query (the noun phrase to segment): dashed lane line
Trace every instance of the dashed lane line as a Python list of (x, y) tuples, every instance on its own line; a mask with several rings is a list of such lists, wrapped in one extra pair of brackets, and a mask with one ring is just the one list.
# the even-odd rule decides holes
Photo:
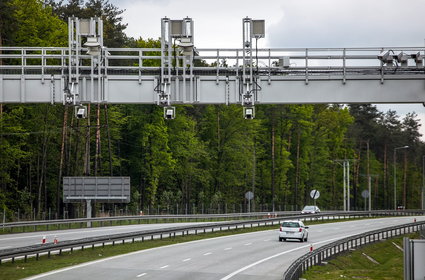
[[(276, 254), (260, 260), (241, 268), (235, 271), (220, 279), (221, 280), (227, 280), (240, 273), (244, 271), (257, 265), (279, 256), (295, 251), (309, 247), (311, 245), (305, 245), (293, 249)], [(336, 240), (342, 239), (347, 237), (351, 235), (346, 235), (348, 236), (334, 238), (314, 243), (316, 245), (318, 244), (330, 242)]]

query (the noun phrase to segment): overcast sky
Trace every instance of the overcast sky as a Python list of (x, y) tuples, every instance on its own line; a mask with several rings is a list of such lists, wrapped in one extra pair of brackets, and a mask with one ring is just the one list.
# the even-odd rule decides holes
[[(327, 47), (417, 47), (425, 45), (425, 0), (278, 0), (124, 0), (109, 0), (124, 11), (123, 21), (128, 24), (126, 31), (127, 35), (137, 38), (151, 38), (158, 39), (160, 35), (160, 19), (166, 16), (172, 19), (181, 19), (188, 16), (195, 21), (195, 46), (199, 48), (240, 48), (242, 44), (242, 18), (247, 16), (256, 19), (266, 19), (266, 38), (259, 41), (259, 47), (298, 47), (302, 48)], [(421, 133), (425, 135), (425, 108), (420, 104), (411, 104), (405, 105), (387, 104), (377, 106), (381, 111), (396, 110), (400, 116), (408, 112), (416, 112), (421, 119)]]

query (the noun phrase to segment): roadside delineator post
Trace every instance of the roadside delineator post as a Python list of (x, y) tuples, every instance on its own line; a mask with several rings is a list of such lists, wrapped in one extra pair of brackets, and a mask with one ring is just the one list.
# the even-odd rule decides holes
[(310, 244), (310, 252), (314, 251), (313, 250), (313, 244)]
[(42, 238), (42, 244), (45, 244), (46, 242), (46, 238), (45, 234)]
[(56, 234), (54, 237), (54, 244), (58, 244), (58, 240)]
[(416, 218), (414, 218), (414, 222), (416, 222)]

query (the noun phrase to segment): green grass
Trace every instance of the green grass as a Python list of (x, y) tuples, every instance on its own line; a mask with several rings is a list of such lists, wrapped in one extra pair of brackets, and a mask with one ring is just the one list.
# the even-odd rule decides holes
[[(81, 250), (75, 250), (73, 253), (67, 252), (60, 255), (53, 255), (49, 258), (45, 256), (40, 257), (38, 261), (34, 258), (29, 258), (26, 263), (22, 260), (18, 260), (13, 263), (9, 262), (0, 264), (0, 279), (20, 279), (34, 275), (66, 267), (100, 259), (136, 251), (148, 249), (163, 246), (204, 239), (229, 235), (268, 230), (278, 229), (279, 224), (257, 227), (234, 230), (227, 230), (218, 232), (201, 234), (196, 235), (178, 236), (174, 238), (165, 238), (162, 240), (158, 240), (121, 244), (116, 244), (115, 246), (95, 247), (94, 249), (88, 248)], [(339, 220), (322, 220), (305, 222), (306, 225), (321, 224), (331, 222), (340, 222), (352, 220), (361, 220), (359, 219), (343, 219)]]
[[(315, 266), (305, 273), (302, 278), (309, 280), (347, 279), (394, 280), (403, 279), (403, 252), (391, 243), (393, 242), (403, 248), (403, 237), (397, 237), (360, 248), (349, 253), (345, 253), (331, 260), (326, 265)], [(380, 264), (376, 264), (369, 260), (363, 253), (371, 257)], [(406, 235), (410, 238), (418, 238), (418, 235)]]

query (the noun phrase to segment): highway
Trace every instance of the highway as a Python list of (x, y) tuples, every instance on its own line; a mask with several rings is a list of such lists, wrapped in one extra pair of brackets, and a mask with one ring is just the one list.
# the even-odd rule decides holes
[(195, 221), (190, 223), (171, 223), (149, 224), (130, 225), (122, 226), (114, 226), (94, 228), (84, 228), (67, 230), (47, 231), (21, 233), (0, 235), (0, 250), (21, 247), (39, 244), (41, 244), (43, 237), (46, 237), (46, 243), (52, 243), (56, 236), (58, 242), (99, 236), (126, 233), (138, 231), (159, 229), (171, 227), (204, 224), (209, 224), (209, 222), (196, 223)]
[[(234, 279), (249, 279), (274, 280), (281, 279), (284, 271), (295, 259), (309, 251), (311, 243), (315, 248), (336, 240), (352, 235), (390, 226), (413, 222), (414, 217), (398, 217), (367, 220), (351, 221), (310, 226), (308, 243), (303, 243), (296, 241), (278, 242), (278, 229), (202, 240), (156, 248), (113, 257), (79, 265), (32, 277), (26, 279), (89, 279), (93, 280), (102, 279), (217, 279), (221, 280)], [(416, 216), (417, 221), (425, 221), (425, 216)]]

